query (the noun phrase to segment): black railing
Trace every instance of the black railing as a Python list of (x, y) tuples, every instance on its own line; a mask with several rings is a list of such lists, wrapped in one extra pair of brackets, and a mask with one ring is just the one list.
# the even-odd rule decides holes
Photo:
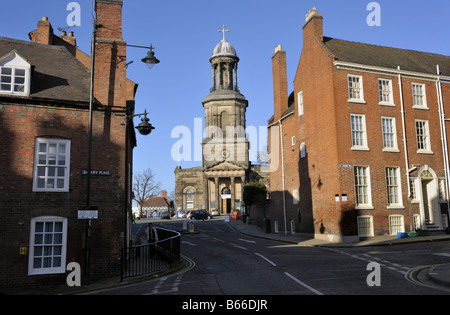
[(156, 228), (160, 241), (122, 249), (121, 252), (121, 281), (127, 278), (149, 274), (169, 268), (181, 258), (180, 251), (180, 233), (160, 228)]

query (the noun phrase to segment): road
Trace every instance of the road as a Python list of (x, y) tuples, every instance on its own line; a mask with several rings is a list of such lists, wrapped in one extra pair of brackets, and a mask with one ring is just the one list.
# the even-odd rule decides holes
[[(450, 288), (428, 282), (423, 275), (421, 267), (449, 262), (450, 242), (424, 243), (383, 247), (341, 248), (327, 248), (305, 247), (242, 235), (238, 233), (222, 220), (195, 221), (195, 233), (182, 235), (182, 253), (188, 263), (186, 268), (175, 274), (129, 286), (101, 292), (105, 294), (175, 295), (324, 295), (450, 295)], [(181, 229), (181, 221), (158, 221), (155, 225), (173, 229)]]

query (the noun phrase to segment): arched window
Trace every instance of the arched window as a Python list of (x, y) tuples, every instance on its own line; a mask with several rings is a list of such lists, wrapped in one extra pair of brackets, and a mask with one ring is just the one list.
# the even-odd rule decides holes
[(190, 188), (186, 192), (186, 209), (194, 209), (194, 190)]

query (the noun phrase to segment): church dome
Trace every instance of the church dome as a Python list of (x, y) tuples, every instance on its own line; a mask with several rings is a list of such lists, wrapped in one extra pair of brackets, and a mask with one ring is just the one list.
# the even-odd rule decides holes
[(214, 48), (213, 54), (212, 52), (212, 57), (221, 56), (230, 56), (237, 57), (236, 51), (235, 50), (233, 46), (228, 42), (227, 42), (225, 38)]

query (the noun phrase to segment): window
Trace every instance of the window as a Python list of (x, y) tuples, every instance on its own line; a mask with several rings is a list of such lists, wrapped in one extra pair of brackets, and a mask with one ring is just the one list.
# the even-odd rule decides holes
[(362, 76), (348, 75), (348, 95), (349, 101), (358, 102), (364, 102), (363, 87), (362, 80)]
[(380, 79), (378, 80), (379, 92), (379, 104), (382, 105), (394, 105), (393, 98), (392, 85), (392, 81), (390, 80), (384, 79)]
[(188, 189), (186, 192), (186, 209), (194, 209), (194, 193), (193, 189)]
[(357, 218), (358, 236), (361, 237), (369, 237), (374, 236), (373, 221), (373, 217), (371, 216), (359, 216)]
[(402, 215), (390, 215), (389, 218), (389, 231), (390, 235), (397, 235), (397, 233), (401, 233), (405, 232), (404, 225), (404, 219)]
[(417, 149), (417, 153), (431, 153), (430, 141), (429, 136), (429, 130), (428, 121), (424, 120), (416, 120), (416, 129)]
[(298, 94), (298, 114), (299, 116), (303, 115), (304, 111), (303, 113), (303, 93), (301, 90)]
[(305, 143), (301, 143), (300, 148), (300, 158), (305, 158), (306, 156), (306, 147)]
[(382, 127), (383, 147), (383, 151), (391, 151), (398, 152), (397, 143), (396, 131), (395, 118), (387, 117), (382, 117), (381, 119), (382, 123)]
[(299, 199), (298, 196), (298, 190), (293, 190), (293, 204), (298, 204)]
[(389, 207), (395, 207), (402, 206), (402, 200), (400, 183), (400, 179), (399, 168), (397, 167), (388, 167), (385, 169), (386, 175), (387, 197), (388, 208)]
[(410, 178), (410, 194), (411, 202), (418, 202), (417, 194), (417, 190), (416, 186), (417, 180), (415, 179)]
[(67, 223), (67, 218), (57, 217), (39, 217), (31, 219), (31, 222), (29, 264), (29, 275), (42, 274), (65, 273), (66, 269)]
[(351, 128), (352, 146), (352, 150), (368, 150), (367, 145), (366, 129), (365, 122), (365, 116), (363, 115), (351, 114)]
[(356, 200), (357, 207), (362, 208), (366, 207), (371, 207), (371, 196), (370, 187), (369, 168), (362, 166), (355, 166), (354, 169), (355, 186)]
[(439, 190), (439, 201), (442, 202), (446, 202), (447, 198), (446, 187), (445, 183), (445, 179), (440, 179), (438, 180)]
[(425, 91), (425, 85), (423, 84), (412, 83), (413, 108), (427, 108), (427, 105)]
[(66, 192), (69, 190), (70, 160), (70, 140), (52, 139), (36, 138), (35, 155), (35, 160), (33, 184), (33, 191), (43, 191)]
[(21, 57), (14, 51), (5, 57), (0, 60), (0, 94), (7, 94), (25, 96), (29, 96), (29, 84), (30, 70), (31, 66)]

